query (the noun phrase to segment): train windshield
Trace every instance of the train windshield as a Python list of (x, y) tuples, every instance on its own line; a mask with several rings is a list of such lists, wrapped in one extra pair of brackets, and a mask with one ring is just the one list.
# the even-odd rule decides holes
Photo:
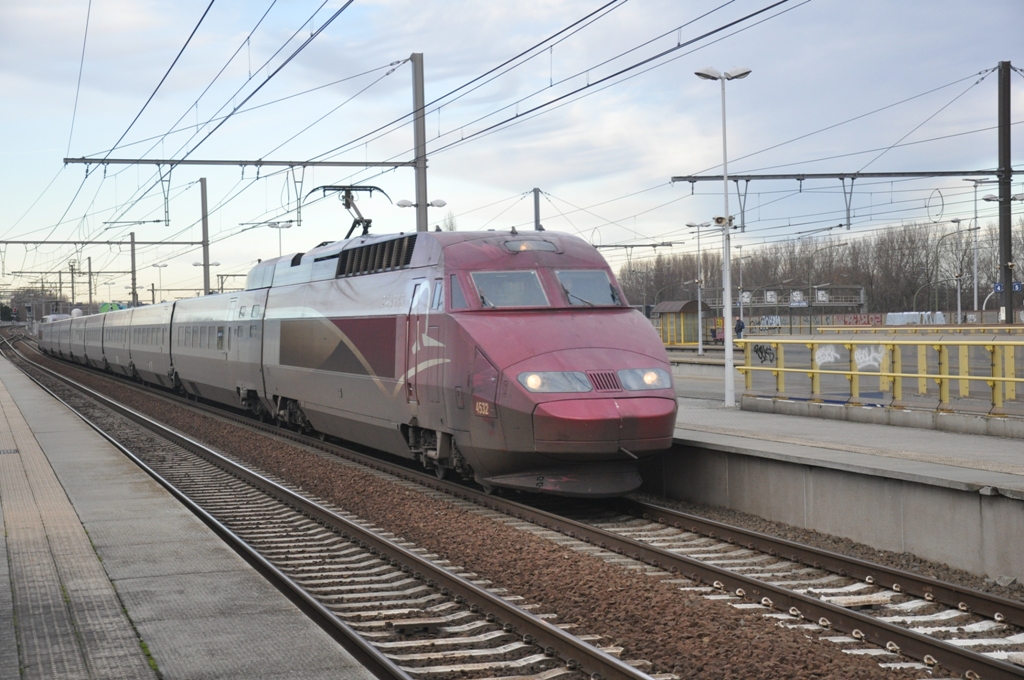
[(474, 272), (471, 275), (478, 292), (481, 306), (485, 308), (516, 307), (547, 307), (549, 303), (535, 271)]
[(606, 273), (601, 270), (565, 270), (555, 272), (570, 304), (576, 306), (596, 306), (621, 305), (619, 294), (611, 283)]

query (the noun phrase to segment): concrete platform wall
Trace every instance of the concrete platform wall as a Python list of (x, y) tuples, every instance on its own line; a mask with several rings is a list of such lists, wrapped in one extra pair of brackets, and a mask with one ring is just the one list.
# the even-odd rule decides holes
[(1014, 416), (994, 417), (985, 414), (933, 411), (883, 407), (867, 407), (855, 404), (838, 404), (751, 396), (743, 395), (740, 400), (741, 410), (784, 415), (790, 415), (922, 429), (930, 429), (962, 434), (971, 434), (1024, 439), (1024, 418)]
[(1012, 576), (1024, 581), (1024, 502), (997, 495), (986, 495), (894, 479), (713, 450), (675, 447), (663, 456), (644, 465), (645, 490), (681, 500), (728, 508), (799, 527), (840, 536), (883, 550), (907, 552), (978, 575), (991, 577)]

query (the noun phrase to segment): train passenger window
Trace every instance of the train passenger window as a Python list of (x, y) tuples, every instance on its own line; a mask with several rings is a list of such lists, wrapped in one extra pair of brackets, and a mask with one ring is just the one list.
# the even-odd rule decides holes
[(214, 326), (208, 326), (208, 334), (206, 340), (205, 347), (208, 349), (213, 349), (214, 345), (215, 335), (216, 335)]
[(191, 330), (192, 332), (191, 326), (186, 326), (184, 329), (185, 333), (184, 342), (185, 347), (191, 347)]
[(529, 270), (523, 271), (476, 272), (471, 274), (479, 296), (481, 306), (485, 308), (510, 307), (527, 307), (548, 306), (549, 304), (536, 272)]
[(621, 301), (617, 292), (604, 271), (598, 270), (564, 270), (555, 272), (570, 305), (577, 306), (594, 306), (621, 305)]
[(208, 327), (204, 326), (200, 328), (200, 339), (199, 344), (200, 348), (208, 348)]
[(440, 279), (435, 282), (432, 299), (430, 307), (433, 310), (439, 310), (443, 309), (443, 280)]
[(167, 330), (168, 329), (165, 328), (161, 329), (161, 339), (160, 344), (162, 345), (166, 345), (166, 336)]
[(450, 277), (451, 301), (451, 309), (456, 310), (463, 309), (467, 309), (469, 306), (464, 295), (463, 291), (456, 274), (452, 274)]
[(259, 317), (261, 306), (258, 304), (253, 305), (251, 312), (251, 318), (255, 319)]
[(199, 342), (200, 338), (200, 332), (198, 326), (192, 326), (192, 347), (195, 348)]
[(238, 318), (245, 318), (246, 310), (247, 309), (245, 305), (242, 305), (239, 310), (239, 314)]
[(249, 326), (249, 337), (251, 338), (255, 338), (256, 336), (256, 330), (257, 326), (254, 324)]
[(217, 350), (224, 350), (224, 326), (217, 326)]

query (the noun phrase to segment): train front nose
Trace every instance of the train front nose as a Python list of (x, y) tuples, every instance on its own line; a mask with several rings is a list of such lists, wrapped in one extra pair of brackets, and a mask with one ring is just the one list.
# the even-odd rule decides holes
[(615, 460), (631, 454), (638, 456), (667, 448), (671, 445), (676, 413), (676, 399), (661, 397), (608, 397), (549, 401), (538, 404), (533, 411), (533, 423), (535, 450), (556, 459), (568, 461), (591, 460)]

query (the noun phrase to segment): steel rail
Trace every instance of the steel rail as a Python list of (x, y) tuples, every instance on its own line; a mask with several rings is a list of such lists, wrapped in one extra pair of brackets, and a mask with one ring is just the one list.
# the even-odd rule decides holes
[(964, 587), (852, 557), (710, 520), (694, 515), (631, 499), (618, 499), (617, 504), (627, 513), (731, 543), (817, 568), (827, 570), (881, 587), (908, 594), (1024, 628), (1024, 602), (1017, 602)]
[(648, 544), (508, 500), (489, 497), (481, 493), (461, 488), (453, 492), (473, 499), (486, 506), (538, 524), (543, 527), (619, 553), (659, 568), (684, 575), (695, 581), (711, 584), (722, 592), (731, 592), (770, 608), (788, 612), (792, 615), (845, 633), (893, 652), (904, 654), (933, 666), (986, 679), (1007, 680), (1024, 676), (1020, 668), (863, 614), (798, 593), (652, 546)]
[[(571, 670), (581, 670), (596, 680), (650, 680), (650, 676), (598, 648), (523, 610), (465, 579), (341, 516), (318, 504), (227, 458), (186, 435), (179, 433), (144, 415), (69, 378), (29, 360), (14, 348), (23, 359), (94, 400), (164, 438), (190, 451), (279, 501), (287, 504), (318, 522), (335, 530), (342, 536), (383, 559), (407, 566), (417, 580), (433, 580), (438, 588), (446, 589), (456, 596), (456, 602), (467, 604), (471, 610), (493, 614), (496, 622), (512, 625), (511, 632), (521, 635), (526, 643), (554, 649)], [(149, 468), (132, 456), (147, 471), (159, 478)]]
[[(455, 482), (438, 480), (433, 476), (340, 446), (325, 443), (234, 415), (233, 419), (305, 445), (336, 453), (369, 466), (453, 495), (604, 548), (610, 549), (656, 567), (682, 574), (696, 581), (711, 584), (722, 591), (730, 591), (765, 605), (852, 635), (881, 647), (960, 673), (973, 673), (982, 678), (1008, 679), (1023, 677), (1024, 673), (1015, 666), (884, 621), (777, 586), (772, 585), (625, 537), (513, 501), (484, 493)], [(991, 606), (1007, 600), (945, 584), (943, 588), (934, 590), (935, 596), (974, 592), (973, 598), (996, 600)], [(200, 410), (223, 416), (227, 412), (223, 409), (204, 408)], [(941, 602), (957, 608), (961, 599)], [(799, 546), (809, 554), (814, 548)], [(730, 527), (738, 538), (741, 530)], [(863, 563), (878, 570), (887, 568)]]
[[(36, 378), (22, 368), (22, 373), (57, 401), (63, 405), (150, 476), (210, 528), (236, 552), (285, 595), (336, 641), (377, 677), (382, 679), (413, 680), (410, 676), (314, 598), (297, 583), (264, 557), (233, 531), (209, 513), (99, 426), (64, 400)], [(67, 378), (62, 381), (78, 389), (77, 385)], [(15, 353), (20, 354), (7, 339), (3, 339)], [(41, 370), (49, 370), (25, 359)], [(84, 387), (83, 392), (94, 399), (94, 394), (89, 394)], [(176, 442), (189, 450), (193, 448)]]

